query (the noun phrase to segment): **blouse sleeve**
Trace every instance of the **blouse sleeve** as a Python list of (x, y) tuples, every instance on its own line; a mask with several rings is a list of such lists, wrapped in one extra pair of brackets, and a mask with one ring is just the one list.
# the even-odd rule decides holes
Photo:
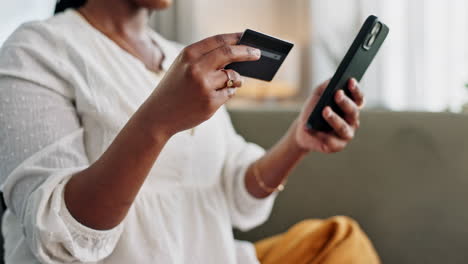
[(231, 220), (234, 227), (244, 231), (251, 229), (265, 222), (269, 218), (276, 195), (276, 193), (264, 199), (258, 199), (252, 196), (245, 187), (245, 176), (248, 168), (251, 164), (264, 155), (265, 151), (257, 145), (245, 141), (241, 136), (237, 134), (231, 122), (229, 115), (223, 107), (222, 112), (225, 131), (228, 144), (224, 169), (223, 174), (223, 186), (226, 194), (229, 207)]
[(71, 176), (89, 166), (89, 162), (83, 142), (83, 129), (74, 105), (73, 93), (67, 80), (59, 75), (59, 70), (67, 71), (65, 64), (56, 62), (57, 54), (50, 51), (50, 45), (43, 39), (31, 31), (21, 39), (21, 32), (16, 34), (17, 38), (10, 39), (0, 51), (0, 147), (0, 174), (1, 188), (8, 208), (21, 224), (26, 241), (31, 251), (41, 263), (60, 263), (93, 262), (103, 259), (113, 251), (122, 231), (122, 224), (110, 230), (102, 231), (94, 230), (82, 225), (71, 216), (65, 205), (63, 195), (64, 187)]

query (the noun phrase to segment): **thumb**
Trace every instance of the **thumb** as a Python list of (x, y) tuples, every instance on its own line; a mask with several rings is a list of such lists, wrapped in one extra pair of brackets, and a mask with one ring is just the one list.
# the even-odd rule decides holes
[(313, 110), (323, 94), (326, 88), (327, 88), (330, 81), (331, 80), (328, 80), (323, 83), (317, 88), (315, 90), (309, 97), (306, 102), (302, 110), (302, 113), (307, 116), (311, 114)]

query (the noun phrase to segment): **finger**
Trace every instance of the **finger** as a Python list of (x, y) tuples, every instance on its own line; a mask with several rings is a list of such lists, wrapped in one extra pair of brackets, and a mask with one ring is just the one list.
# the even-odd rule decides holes
[(359, 86), (358, 82), (354, 79), (354, 78), (350, 80), (348, 85), (348, 89), (351, 93), (352, 98), (358, 107), (361, 108), (364, 106), (364, 95)]
[(353, 101), (345, 94), (343, 90), (339, 90), (335, 95), (335, 101), (336, 103), (340, 108), (343, 112), (345, 116), (345, 120), (351, 125), (355, 127), (357, 125), (359, 118), (359, 108), (354, 101)]
[(333, 153), (338, 152), (342, 150), (346, 147), (347, 143), (347, 141), (337, 137), (338, 136), (328, 134), (323, 132), (317, 132), (315, 136), (316, 136), (320, 143), (319, 147), (321, 152), (326, 153)]
[(354, 129), (351, 128), (346, 121), (337, 114), (328, 106), (323, 110), (323, 114), (322, 112), (324, 118), (333, 129), (336, 135), (337, 135), (341, 138), (347, 140), (351, 140), (354, 136)]
[[(216, 90), (216, 97), (218, 101), (219, 104), (223, 104), (225, 103), (230, 99), (234, 97), (238, 88), (242, 86), (244, 80), (243, 79), (241, 75), (235, 71), (230, 69), (228, 70), (220, 70), (216, 72), (217, 74), (218, 81), (219, 83), (223, 82), (222, 87), (222, 88)], [(228, 87), (228, 84), (227, 86), (229, 80), (233, 80), (233, 85)]]
[(221, 105), (225, 104), (228, 101), (235, 96), (237, 88), (224, 88), (216, 91), (216, 93), (215, 98), (214, 98), (217, 105)]
[(307, 100), (307, 102), (304, 106), (302, 113), (304, 113), (308, 115), (312, 112), (319, 99), (323, 94), (323, 93), (327, 87), (330, 81), (331, 80), (328, 80), (323, 83), (317, 88), (315, 90), (312, 94)]
[(250, 47), (242, 45), (225, 45), (214, 50), (205, 55), (201, 58), (200, 63), (201, 67), (205, 69), (220, 69), (224, 68), (228, 64), (233, 62), (250, 61), (255, 61), (261, 58), (261, 51), (255, 48)]
[(229, 70), (221, 70), (217, 71), (214, 73), (212, 78), (214, 87), (216, 88), (216, 90), (227, 88), (228, 81), (231, 80), (233, 81), (233, 85), (229, 88), (238, 88), (242, 86), (243, 84), (243, 79), (241, 75), (235, 71), (233, 70), (227, 69)]
[(330, 82), (330, 79), (324, 82), (314, 91), (314, 95), (320, 97), (321, 97), (328, 86)]
[(240, 39), (242, 35), (242, 33), (232, 33), (230, 34), (222, 34), (210, 37), (203, 40), (195, 43), (189, 46), (188, 45), (188, 50), (191, 50), (192, 52), (200, 57), (207, 53), (208, 53), (213, 50), (226, 45), (236, 45)]

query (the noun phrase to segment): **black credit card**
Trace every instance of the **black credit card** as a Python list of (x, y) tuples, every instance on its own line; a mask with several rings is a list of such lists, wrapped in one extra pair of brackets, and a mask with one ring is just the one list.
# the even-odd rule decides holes
[(274, 77), (294, 45), (294, 44), (273, 37), (248, 29), (243, 34), (238, 44), (253, 47), (261, 50), (261, 57), (258, 61), (238, 62), (232, 63), (226, 66), (225, 69), (231, 69), (243, 76), (254, 78), (266, 81), (271, 81)]

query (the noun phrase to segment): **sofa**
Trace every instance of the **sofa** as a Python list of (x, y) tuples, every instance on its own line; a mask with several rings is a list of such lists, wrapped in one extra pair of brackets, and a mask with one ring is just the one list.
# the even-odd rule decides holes
[[(412, 264), (468, 263), (468, 139), (468, 115), (445, 113), (429, 113), (365, 111), (362, 115), (362, 125), (354, 140), (344, 152), (328, 155), (312, 153), (292, 173), (285, 190), (278, 197), (270, 218), (265, 224), (248, 232), (235, 231), (235, 238), (254, 241), (282, 232), (301, 220), (312, 218), (326, 218), (338, 215), (347, 215), (357, 220), (373, 242), (384, 263)], [(230, 109), (231, 117), (238, 132), (248, 139), (268, 149), (280, 138), (297, 115), (297, 110)]]

